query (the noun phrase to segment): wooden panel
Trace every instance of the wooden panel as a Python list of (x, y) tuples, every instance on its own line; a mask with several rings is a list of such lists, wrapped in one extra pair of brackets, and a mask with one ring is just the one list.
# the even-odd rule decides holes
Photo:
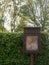
[(39, 53), (41, 46), (40, 41), (40, 37), (41, 33), (39, 32), (41, 32), (41, 28), (39, 27), (25, 27), (24, 30), (24, 41), (23, 48), (25, 53), (28, 53), (33, 54), (31, 53), (35, 54), (33, 53)]

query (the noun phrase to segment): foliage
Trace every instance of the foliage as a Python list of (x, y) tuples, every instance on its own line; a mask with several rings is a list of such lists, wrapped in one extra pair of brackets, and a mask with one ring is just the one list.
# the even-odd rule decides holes
[[(30, 65), (30, 55), (26, 54), (23, 53), (23, 45), (22, 47), (23, 43), (23, 34), (19, 33), (0, 33), (0, 65)], [(35, 57), (34, 61), (35, 59), (35, 65), (49, 65), (49, 45), (48, 41), (49, 43), (48, 36), (45, 34), (41, 34), (41, 46), (42, 44), (41, 48), (42, 47), (39, 55), (34, 55)]]
[(19, 25), (18, 25), (16, 30), (15, 31), (17, 32), (22, 31), (23, 33), (23, 30), (26, 25), (23, 18), (21, 18), (20, 21)]
[[(16, 32), (18, 28), (19, 32), (20, 30), (19, 29), (21, 26), (21, 24), (17, 24), (20, 23), (25, 22), (23, 23), (22, 26), (23, 27), (24, 23), (26, 23), (25, 26), (29, 26), (28, 25), (30, 26), (30, 23), (32, 27), (41, 27), (42, 29), (42, 31), (47, 31), (48, 33), (49, 29), (49, 0), (0, 0), (0, 20), (4, 18), (3, 23), (1, 20), (1, 22), (3, 26), (1, 30), (4, 32), (3, 28), (6, 26), (3, 24), (7, 23), (10, 28), (11, 33), (12, 32)], [(22, 18), (21, 21), (20, 22), (20, 18)], [(22, 21), (23, 18), (25, 20)], [(22, 31), (23, 29), (23, 28), (21, 28)], [(7, 18), (7, 16), (8, 16), (8, 17)], [(19, 28), (19, 26), (20, 26), (20, 27)]]
[(41, 50), (39, 55), (35, 55), (35, 65), (49, 65), (49, 43), (48, 36), (46, 34), (42, 34), (41, 37)]
[[(25, 5), (21, 6), (20, 11), (22, 17), (25, 17), (25, 18), (28, 22), (29, 23), (34, 24), (31, 26), (33, 26), (37, 27), (35, 26), (39, 27), (38, 26), (42, 27), (42, 31), (46, 31), (44, 30), (48, 31), (49, 29), (48, 30), (49, 24), (48, 25), (49, 21), (48, 23), (49, 17), (49, 12), (48, 14), (49, 9), (48, 6), (49, 8), (48, 3), (49, 3), (48, 0), (29, 0), (31, 1), (27, 0), (27, 3)], [(22, 16), (22, 15), (23, 15), (24, 16)]]

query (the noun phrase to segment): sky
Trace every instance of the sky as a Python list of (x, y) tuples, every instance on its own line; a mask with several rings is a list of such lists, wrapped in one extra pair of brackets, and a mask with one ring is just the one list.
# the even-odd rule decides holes
[(9, 32), (11, 28), (10, 25), (10, 20), (11, 22), (10, 15), (7, 13), (9, 12), (5, 13), (6, 19), (4, 25), (5, 29), (6, 28)]

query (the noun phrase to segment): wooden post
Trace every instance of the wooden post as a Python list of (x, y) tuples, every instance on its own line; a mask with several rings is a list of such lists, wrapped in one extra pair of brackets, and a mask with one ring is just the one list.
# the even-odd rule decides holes
[(34, 65), (34, 56), (35, 55), (31, 54), (31, 65)]

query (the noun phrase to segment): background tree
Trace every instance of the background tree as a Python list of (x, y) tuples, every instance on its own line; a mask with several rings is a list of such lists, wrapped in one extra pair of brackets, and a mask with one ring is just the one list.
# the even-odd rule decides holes
[[(49, 18), (48, 14), (49, 16), (48, 9), (49, 9), (48, 6), (48, 0), (35, 0), (37, 1), (33, 0), (29, 0), (31, 1), (27, 0), (25, 5), (24, 5), (20, 8), (21, 14), (22, 15), (24, 16), (29, 23), (33, 24), (33, 28), (34, 26), (37, 27), (42, 27), (42, 31), (48, 30), (49, 22), (48, 23)], [(28, 17), (28, 21), (27, 19)]]
[(4, 15), (4, 11), (6, 11), (2, 8), (4, 7), (2, 1), (0, 4), (0, 31), (4, 32), (5, 31), (7, 30), (4, 28), (4, 21), (5, 23)]
[[(48, 0), (8, 0), (8, 1), (7, 0), (4, 0), (4, 1), (3, 0), (1, 2), (0, 10), (2, 12), (2, 9), (4, 14), (3, 14), (3, 17), (0, 17), (0, 20), (2, 20), (3, 21), (4, 20), (4, 23), (5, 23), (5, 21), (7, 21), (7, 23), (10, 21), (11, 32), (15, 32), (19, 30), (20, 31), (23, 30), (24, 26), (28, 26), (28, 24), (31, 24), (30, 26), (32, 25), (32, 27), (41, 27), (42, 28), (42, 31), (49, 31), (49, 1)], [(8, 12), (9, 18), (7, 16), (4, 15), (7, 14)], [(21, 21), (20, 18), (21, 18)], [(4, 19), (4, 18), (6, 18)], [(8, 21), (7, 20), (8, 19)], [(1, 14), (0, 14), (1, 15)], [(2, 19), (3, 18), (3, 19)], [(10, 19), (10, 20), (9, 20)], [(20, 30), (19, 29), (20, 29)]]
[(25, 21), (24, 23), (25, 19), (21, 18), (20, 21), (20, 22), (17, 27), (16, 30), (16, 32), (21, 32), (19, 31), (23, 32), (23, 30), (26, 25)]

